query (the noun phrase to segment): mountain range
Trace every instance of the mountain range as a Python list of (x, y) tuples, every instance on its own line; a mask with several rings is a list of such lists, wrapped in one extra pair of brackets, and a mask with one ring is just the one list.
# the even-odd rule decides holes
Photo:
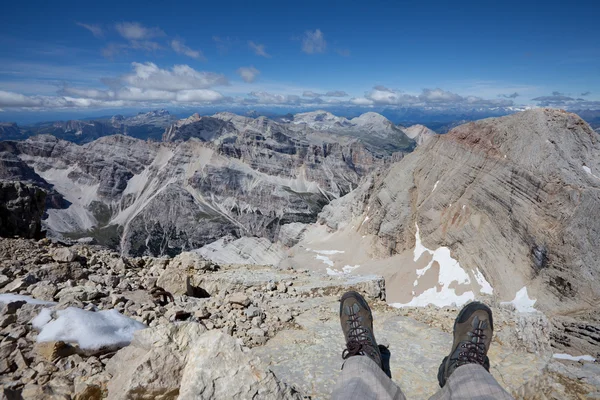
[[(302, 115), (309, 123), (270, 120), (265, 117), (251, 118), (228, 113), (219, 113), (212, 116), (192, 115), (163, 129), (161, 142), (143, 140), (123, 135), (104, 136), (82, 145), (48, 134), (31, 137), (26, 140), (0, 142), (1, 175), (4, 180), (16, 180), (30, 182), (49, 190), (47, 215), (43, 223), (50, 234), (73, 238), (91, 237), (100, 243), (121, 249), (127, 255), (175, 255), (182, 251), (201, 247), (227, 235), (235, 237), (258, 236), (275, 240), (282, 226), (291, 223), (315, 221), (323, 206), (333, 199), (345, 195), (357, 186), (361, 178), (375, 169), (401, 157), (415, 147), (415, 142), (382, 116), (369, 114), (352, 120), (347, 129), (329, 130), (314, 123), (319, 118)], [(113, 117), (109, 125), (73, 121), (52, 129), (68, 129), (63, 135), (89, 138), (98, 134), (100, 128), (114, 127), (118, 121), (122, 129), (164, 123), (171, 118), (167, 112), (153, 112), (128, 119)]]
[[(466, 123), (441, 136), (423, 126), (402, 127), (373, 112), (350, 119), (319, 111), (270, 118), (243, 116), (222, 112), (209, 116), (194, 115), (166, 124), (172, 117), (163, 111), (130, 118), (113, 117), (109, 125), (134, 126), (165, 125), (159, 140), (144, 140), (120, 134), (105, 136), (81, 145), (48, 134), (0, 142), (0, 179), (33, 183), (48, 193), (43, 225), (50, 235), (73, 239), (94, 240), (129, 255), (175, 255), (190, 249), (220, 262), (259, 263), (315, 269), (333, 275), (376, 273), (385, 276), (390, 302), (407, 305), (450, 304), (490, 295), (507, 302), (521, 295), (524, 303), (544, 310), (567, 311), (597, 304), (600, 297), (599, 224), (593, 216), (600, 210), (600, 146), (598, 134), (577, 115), (554, 109), (534, 109), (508, 116)], [(5, 125), (5, 131), (15, 132), (14, 126)]]

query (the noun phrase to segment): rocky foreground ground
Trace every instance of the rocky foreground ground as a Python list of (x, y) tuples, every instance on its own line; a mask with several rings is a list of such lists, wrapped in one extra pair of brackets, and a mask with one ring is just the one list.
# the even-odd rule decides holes
[[(437, 390), (435, 374), (440, 361), (451, 345), (451, 326), (458, 309), (433, 307), (395, 309), (386, 305), (384, 280), (376, 276), (329, 276), (307, 271), (275, 269), (269, 266), (241, 265), (217, 265), (191, 253), (184, 253), (174, 258), (123, 258), (119, 254), (97, 247), (80, 244), (68, 246), (46, 240), (0, 239), (0, 292), (5, 293), (0, 310), (0, 398), (71, 399), (275, 399), (328, 398), (340, 370), (343, 341), (337, 316), (339, 295), (350, 288), (358, 290), (367, 296), (374, 310), (376, 336), (391, 351), (391, 373), (409, 398), (426, 398)], [(584, 313), (576, 317), (555, 316), (548, 318), (540, 313), (520, 314), (489, 299), (494, 311), (495, 337), (490, 355), (493, 376), (517, 398), (528, 399), (600, 398), (600, 365), (596, 362), (553, 359), (555, 353), (584, 354), (600, 359), (600, 322), (597, 313)], [(54, 320), (69, 307), (98, 313), (104, 310), (114, 310), (146, 326), (134, 333), (132, 342), (93, 346), (83, 340), (38, 341), (40, 316)], [(66, 331), (75, 332), (80, 327), (71, 325)], [(98, 326), (98, 335), (107, 334)]]

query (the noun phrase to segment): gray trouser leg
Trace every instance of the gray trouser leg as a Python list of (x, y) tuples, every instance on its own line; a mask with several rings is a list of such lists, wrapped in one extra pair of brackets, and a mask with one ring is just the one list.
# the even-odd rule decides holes
[(342, 368), (342, 372), (332, 394), (332, 400), (405, 400), (405, 397), (401, 390), (384, 372), (376, 363), (366, 356), (353, 356), (346, 360)]
[(454, 400), (458, 399), (479, 400), (515, 400), (498, 383), (491, 374), (490, 374), (481, 366), (477, 364), (467, 364), (456, 369), (451, 375), (443, 388), (430, 398), (430, 400)]

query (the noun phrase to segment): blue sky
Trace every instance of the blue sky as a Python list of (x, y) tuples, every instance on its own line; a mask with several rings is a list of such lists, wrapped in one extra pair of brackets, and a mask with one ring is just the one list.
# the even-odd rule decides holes
[(203, 107), (231, 108), (236, 106), (281, 108), (376, 107), (479, 108), (519, 105), (551, 106), (575, 109), (600, 109), (600, 6), (591, 1), (572, 1), (568, 3), (523, 1), (483, 2), (434, 1), (338, 2), (317, 1), (287, 2), (234, 1), (153, 3), (132, 1), (74, 2), (21, 2), (3, 7), (4, 18), (0, 30), (0, 109), (5, 113), (40, 113), (51, 111), (96, 112), (100, 110)]

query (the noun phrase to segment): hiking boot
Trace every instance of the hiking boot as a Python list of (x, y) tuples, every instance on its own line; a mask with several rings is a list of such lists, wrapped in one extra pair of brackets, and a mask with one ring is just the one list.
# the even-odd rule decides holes
[(449, 356), (445, 357), (440, 366), (438, 372), (438, 380), (441, 388), (443, 387), (452, 373), (459, 367), (466, 364), (478, 364), (482, 366), (489, 372), (489, 359), (487, 355), (492, 339), (493, 329), (493, 321), (492, 312), (489, 307), (482, 303), (478, 302), (472, 302), (465, 306), (458, 315), (455, 321), (453, 330), (454, 334), (454, 339), (452, 349)]
[(341, 325), (346, 341), (346, 348), (343, 352), (342, 357), (345, 360), (353, 356), (361, 355), (369, 357), (382, 369), (382, 356), (375, 339), (373, 331), (373, 319), (371, 311), (365, 299), (358, 293), (353, 291), (349, 291), (343, 295), (340, 301), (340, 317)]

